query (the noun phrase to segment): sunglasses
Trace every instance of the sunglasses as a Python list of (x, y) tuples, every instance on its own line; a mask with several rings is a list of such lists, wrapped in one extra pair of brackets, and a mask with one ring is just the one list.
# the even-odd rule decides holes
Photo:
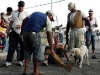
[(17, 17), (19, 18), (20, 13), (18, 13)]

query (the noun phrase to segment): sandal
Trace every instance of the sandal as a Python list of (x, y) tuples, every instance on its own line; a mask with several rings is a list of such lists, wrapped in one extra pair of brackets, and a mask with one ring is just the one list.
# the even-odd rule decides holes
[(43, 72), (40, 71), (37, 73), (34, 72), (32, 75), (47, 75)]

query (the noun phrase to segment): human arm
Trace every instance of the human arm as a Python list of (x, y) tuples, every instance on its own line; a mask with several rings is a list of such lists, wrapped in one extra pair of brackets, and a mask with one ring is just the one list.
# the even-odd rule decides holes
[(85, 26), (86, 26), (90, 27), (87, 29), (90, 31), (92, 31), (91, 25), (88, 18), (82, 10), (81, 12), (81, 16), (82, 14), (83, 19), (85, 22)]
[(83, 18), (88, 26), (91, 28), (90, 22), (89, 21), (87, 17), (85, 18)]
[(49, 31), (47, 31), (46, 34), (47, 34), (47, 38), (50, 48), (51, 53), (53, 53), (54, 55), (53, 44), (52, 37), (52, 33)]
[(66, 44), (68, 44), (68, 34), (70, 29), (70, 25), (69, 21), (67, 21), (66, 30)]
[(7, 35), (9, 36), (11, 28), (12, 28), (13, 21), (10, 21), (9, 26), (7, 30)]
[(95, 17), (95, 27), (98, 27), (97, 20)]
[(26, 18), (23, 19), (21, 27), (21, 33), (22, 31), (22, 30), (25, 24), (28, 20), (31, 15), (29, 15), (26, 11)]
[(23, 30), (23, 28), (26, 22), (28, 21), (29, 17), (27, 17), (23, 20), (21, 28), (21, 33), (19, 34), (22, 34)]
[(51, 53), (54, 54), (53, 45), (53, 40), (51, 39), (53, 39), (51, 31), (52, 31), (52, 27), (51, 24), (52, 26), (51, 22), (47, 16), (46, 28), (47, 39), (49, 44)]
[(90, 31), (92, 31), (92, 29), (89, 21), (87, 17), (85, 18), (84, 19), (89, 28), (87, 29)]
[(15, 19), (12, 11), (12, 16), (11, 16), (9, 24), (7, 28), (7, 34), (9, 37), (10, 31), (12, 29), (12, 25), (13, 25)]
[(1, 22), (0, 23), (1, 27), (6, 28), (7, 28), (6, 23), (5, 25), (4, 19), (5, 18), (1, 17)]
[(64, 54), (68, 62), (70, 60), (65, 50), (64, 49), (64, 45), (62, 43), (59, 48), (62, 48)]

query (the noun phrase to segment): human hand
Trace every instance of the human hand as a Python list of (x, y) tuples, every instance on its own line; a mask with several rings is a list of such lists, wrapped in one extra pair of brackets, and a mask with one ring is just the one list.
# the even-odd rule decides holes
[(10, 34), (10, 31), (9, 30), (5, 31), (7, 32), (7, 38)]
[(87, 29), (90, 31), (92, 31), (92, 28), (90, 27)]
[(21, 25), (16, 25), (19, 30), (21, 27)]
[(50, 49), (51, 53), (51, 55), (54, 55), (55, 53), (53, 49)]

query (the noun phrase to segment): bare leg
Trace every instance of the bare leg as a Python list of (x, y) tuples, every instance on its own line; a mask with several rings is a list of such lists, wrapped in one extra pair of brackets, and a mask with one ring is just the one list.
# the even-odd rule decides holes
[(34, 66), (33, 64), (34, 70), (33, 72), (38, 73), (39, 72), (38, 67), (38, 61), (33, 61)]
[(95, 55), (95, 49), (93, 49), (92, 52), (93, 55)]
[(66, 52), (64, 52), (64, 54), (67, 60), (69, 61), (70, 60)]
[(40, 71), (39, 72), (38, 65), (39, 61), (33, 61), (34, 66), (33, 64), (34, 71), (33, 69), (33, 75), (45, 75), (45, 73)]
[(98, 57), (96, 57), (95, 53), (95, 49), (93, 49), (92, 52), (92, 58), (94, 59), (98, 59)]
[(48, 59), (48, 55), (45, 55), (45, 59)]
[(25, 66), (24, 73), (27, 73), (28, 72), (28, 68), (30, 61), (30, 59), (26, 59), (25, 62)]

